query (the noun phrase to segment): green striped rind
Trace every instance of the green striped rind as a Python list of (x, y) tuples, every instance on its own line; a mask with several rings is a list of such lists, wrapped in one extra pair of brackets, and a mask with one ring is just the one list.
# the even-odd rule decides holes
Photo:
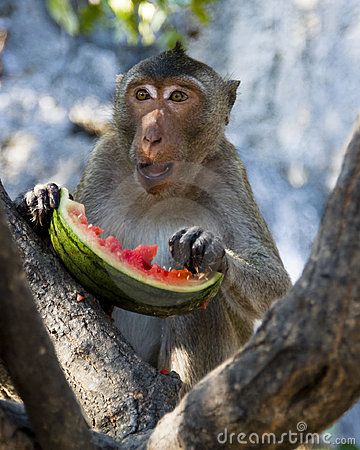
[(66, 220), (66, 206), (72, 201), (68, 199), (68, 191), (62, 187), (61, 194), (61, 200), (59, 208), (54, 211), (50, 227), (50, 238), (55, 250), (67, 268), (79, 281), (83, 286), (99, 298), (110, 302), (116, 306), (143, 314), (159, 316), (167, 316), (186, 313), (198, 308), (202, 305), (205, 300), (209, 300), (216, 295), (220, 287), (223, 277), (220, 273), (213, 274), (209, 280), (189, 283), (187, 287), (182, 286), (182, 291), (179, 291), (179, 285), (173, 285), (142, 275), (136, 270), (132, 271), (129, 265), (126, 266), (126, 273), (117, 260), (111, 265), (111, 257), (105, 253), (103, 258), (99, 256), (99, 249), (96, 249), (98, 255), (90, 248), (90, 244), (83, 241), (75, 232)]

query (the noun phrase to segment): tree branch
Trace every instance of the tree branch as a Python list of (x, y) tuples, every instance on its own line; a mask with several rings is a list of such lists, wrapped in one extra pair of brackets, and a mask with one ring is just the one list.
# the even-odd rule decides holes
[[(259, 448), (263, 449), (292, 448), (296, 445), (285, 437), (284, 444), (279, 441), (281, 433), (298, 432), (297, 423), (306, 422), (307, 432), (316, 433), (329, 426), (356, 401), (360, 393), (360, 276), (360, 121), (357, 125), (347, 151), (340, 177), (328, 203), (318, 236), (313, 247), (311, 256), (302, 276), (290, 293), (271, 308), (259, 330), (242, 351), (209, 374), (184, 398), (176, 409), (161, 420), (152, 434), (147, 448), (160, 450), (180, 448), (185, 449), (218, 449), (225, 439), (225, 428), (227, 433), (226, 445), (230, 445), (230, 433), (234, 433), (231, 448), (236, 449)], [(276, 433), (278, 442), (260, 445), (263, 433)], [(260, 444), (254, 444), (245, 438), (255, 432), (260, 440)]]
[(0, 279), (0, 354), (8, 369), (26, 406), (38, 440), (43, 448), (66, 450), (70, 448), (84, 450), (93, 449), (89, 432), (73, 393), (69, 387), (56, 357), (54, 349), (40, 318), (27, 285), (24, 273), (4, 217), (2, 205), (0, 203), (0, 271), (2, 275)]
[[(22, 404), (10, 401), (0, 401), (0, 449), (13, 450), (39, 450), (39, 443), (34, 434)], [(126, 450), (126, 448), (112, 440), (111, 438), (100, 433), (91, 432), (91, 437), (95, 447), (98, 450)], [(75, 436), (74, 442), (69, 442), (68, 445), (67, 450), (76, 448), (77, 442), (77, 436)]]
[(35, 450), (35, 445), (40, 445), (36, 442), (34, 434), (27, 419), (23, 413), (23, 408), (20, 413), (18, 408), (15, 407), (13, 402), (0, 401), (0, 450), (6, 449), (19, 450), (27, 449), (25, 450)]
[[(4, 202), (11, 233), (18, 246), (28, 282), (38, 310), (51, 337), (59, 360), (67, 378), (75, 393), (91, 426), (95, 429), (120, 439), (132, 434), (154, 427), (160, 417), (166, 412), (172, 410), (175, 405), (180, 384), (176, 374), (162, 375), (139, 359), (128, 344), (124, 342), (96, 301), (70, 276), (49, 246), (36, 236), (14, 207), (0, 183), (0, 198)], [(33, 364), (33, 354), (24, 355), (24, 363)], [(77, 293), (85, 294), (86, 301), (77, 302)], [(23, 324), (20, 316), (18, 327)]]
[[(138, 359), (112, 328), (109, 321), (87, 293), (87, 302), (76, 303), (76, 293), (83, 290), (64, 270), (53, 254), (32, 233), (18, 216), (7, 198), (7, 210), (13, 234), (18, 242), (28, 278), (39, 309), (52, 336), (60, 360), (68, 378), (89, 417), (96, 427), (119, 438), (127, 436), (120, 444), (128, 449), (187, 449), (218, 449), (223, 442), (235, 449), (260, 448), (264, 449), (291, 448), (298, 444), (286, 440), (289, 431), (296, 432), (299, 421), (306, 422), (307, 432), (314, 433), (327, 427), (352, 405), (360, 393), (360, 278), (357, 271), (360, 265), (360, 124), (358, 124), (347, 152), (341, 174), (329, 201), (324, 218), (309, 261), (301, 278), (287, 297), (277, 302), (266, 315), (262, 326), (244, 349), (205, 377), (181, 402), (175, 410), (162, 418), (154, 430), (148, 443), (149, 429), (155, 426), (157, 419), (174, 405), (176, 397), (176, 378), (161, 376)], [(283, 443), (270, 441), (261, 442), (264, 433), (274, 433), (279, 439), (284, 432)], [(251, 433), (256, 433), (261, 443), (255, 445), (247, 439)], [(231, 433), (235, 433), (230, 444)]]

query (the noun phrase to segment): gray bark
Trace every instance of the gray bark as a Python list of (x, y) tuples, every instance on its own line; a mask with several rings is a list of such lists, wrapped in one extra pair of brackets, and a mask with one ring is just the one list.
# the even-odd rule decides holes
[(0, 450), (6, 450), (11, 448), (13, 450), (33, 450), (38, 443), (35, 438), (34, 434), (31, 429), (28, 420), (24, 416), (22, 411), (20, 414), (18, 408), (14, 408), (14, 404), (11, 402), (0, 401)]
[[(174, 374), (167, 376), (159, 374), (155, 369), (143, 363), (134, 353), (130, 346), (124, 342), (112, 325), (110, 319), (102, 310), (96, 300), (74, 281), (45, 242), (39, 239), (19, 215), (0, 184), (0, 197), (5, 204), (6, 211), (11, 232), (17, 244), (29, 285), (38, 310), (51, 337), (59, 360), (69, 383), (73, 389), (86, 417), (88, 422), (94, 429), (120, 439), (139, 431), (154, 427), (159, 418), (166, 412), (171, 410), (176, 402), (179, 385), (178, 377)], [(77, 293), (82, 293), (86, 299), (77, 303)]]
[(90, 433), (74, 395), (67, 382), (58, 361), (52, 344), (35, 305), (17, 252), (4, 217), (3, 206), (0, 202), (0, 299), (0, 351), (1, 361), (0, 368), (1, 394), (6, 397), (14, 398), (14, 381), (18, 391), (25, 402), (30, 421), (26, 415), (22, 404), (7, 401), (0, 401), (0, 450), (15, 450), (27, 449), (76, 450), (91, 450), (96, 448), (101, 450), (122, 449), (130, 449), (141, 437), (141, 432), (135, 441), (128, 440), (126, 446), (120, 445), (107, 436), (94, 432)]
[(19, 258), (5, 219), (2, 205), (0, 205), (0, 323), (0, 355), (6, 366), (25, 404), (38, 440), (42, 447), (55, 450), (68, 450), (70, 446), (75, 450), (94, 450), (90, 435), (79, 406), (72, 391), (67, 383), (59, 363), (56, 357), (54, 348), (37, 311), (22, 268), (22, 264)]
[[(22, 404), (17, 403), (10, 401), (0, 401), (0, 450), (39, 450), (39, 442), (32, 429), (24, 408)], [(94, 446), (98, 450), (125, 450), (125, 448), (105, 435), (98, 433), (92, 432), (91, 436)], [(66, 449), (71, 450), (75, 449), (78, 444), (78, 437), (77, 433), (72, 441), (68, 442)], [(55, 447), (44, 447), (53, 450)], [(84, 447), (88, 450), (90, 447)]]

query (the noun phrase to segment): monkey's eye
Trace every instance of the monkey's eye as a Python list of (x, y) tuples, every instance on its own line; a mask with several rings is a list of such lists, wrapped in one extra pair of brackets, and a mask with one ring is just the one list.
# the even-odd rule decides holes
[(178, 91), (173, 91), (170, 96), (169, 99), (175, 102), (180, 102), (185, 101), (188, 97), (184, 92), (180, 91), (176, 90)]
[(149, 93), (144, 89), (139, 89), (136, 93), (136, 98), (141, 101), (149, 99), (150, 97)]

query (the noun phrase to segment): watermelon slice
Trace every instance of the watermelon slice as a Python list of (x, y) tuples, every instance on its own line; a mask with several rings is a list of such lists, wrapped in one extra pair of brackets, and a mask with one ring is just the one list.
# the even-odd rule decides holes
[(53, 247), (67, 268), (79, 281), (83, 286), (99, 298), (107, 301), (116, 306), (136, 312), (149, 315), (164, 316), (186, 313), (201, 307), (217, 294), (224, 276), (220, 273), (202, 274), (194, 275), (186, 269), (177, 270), (173, 269), (168, 270), (152, 262), (157, 252), (157, 245), (141, 245), (133, 249), (124, 249), (116, 237), (112, 236), (103, 237), (103, 230), (99, 227), (88, 223), (85, 213), (85, 206), (69, 199), (69, 191), (62, 187), (60, 205), (54, 212), (50, 227), (50, 236)]

